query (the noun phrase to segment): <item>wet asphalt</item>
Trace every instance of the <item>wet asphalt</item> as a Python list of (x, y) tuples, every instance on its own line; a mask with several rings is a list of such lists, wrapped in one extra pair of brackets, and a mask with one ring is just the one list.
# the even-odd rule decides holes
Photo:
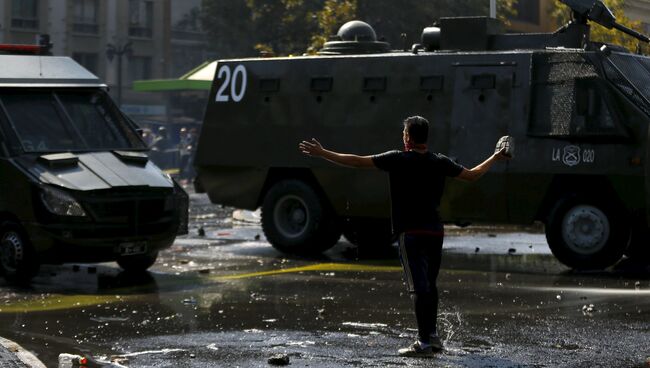
[[(173, 247), (163, 253), (149, 273), (137, 277), (122, 273), (116, 264), (44, 266), (30, 287), (16, 288), (0, 280), (0, 334), (34, 352), (49, 367), (56, 367), (59, 353), (75, 353), (106, 361), (114, 359), (129, 367), (266, 367), (269, 356), (286, 353), (293, 367), (650, 367), (650, 266), (626, 259), (611, 269), (599, 272), (575, 272), (558, 263), (549, 252), (542, 233), (490, 227), (448, 230), (439, 282), (441, 302), (439, 328), (447, 349), (431, 359), (398, 358), (396, 349), (410, 345), (416, 333), (410, 298), (406, 292), (395, 249), (380, 255), (360, 253), (342, 238), (338, 245), (318, 258), (291, 257), (277, 252), (266, 242), (259, 226), (233, 222), (231, 209), (211, 205), (204, 195), (191, 194), (191, 234), (177, 239)], [(206, 236), (199, 236), (199, 228), (203, 228)]]

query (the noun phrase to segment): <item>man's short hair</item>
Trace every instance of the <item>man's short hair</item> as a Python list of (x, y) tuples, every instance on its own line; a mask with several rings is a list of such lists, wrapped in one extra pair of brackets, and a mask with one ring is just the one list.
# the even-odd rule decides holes
[(413, 116), (405, 119), (403, 123), (407, 131), (409, 136), (415, 144), (423, 144), (427, 142), (428, 136), (429, 124), (428, 120), (420, 116)]

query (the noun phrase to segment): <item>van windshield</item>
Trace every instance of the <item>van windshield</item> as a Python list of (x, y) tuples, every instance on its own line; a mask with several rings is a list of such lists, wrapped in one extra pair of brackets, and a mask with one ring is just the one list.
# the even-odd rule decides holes
[(3, 131), (10, 130), (20, 143), (18, 147), (27, 152), (87, 151), (125, 149), (142, 149), (146, 148), (133, 127), (111, 102), (104, 91), (59, 91), (55, 92), (37, 91), (12, 90), (0, 92), (0, 112)]

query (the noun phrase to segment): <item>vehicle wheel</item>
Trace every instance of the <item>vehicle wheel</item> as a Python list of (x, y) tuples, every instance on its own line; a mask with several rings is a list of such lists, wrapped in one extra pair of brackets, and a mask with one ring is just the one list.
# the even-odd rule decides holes
[(158, 256), (158, 252), (151, 253), (138, 255), (124, 256), (117, 259), (117, 264), (124, 270), (128, 272), (139, 273), (145, 272), (146, 270), (154, 264)]
[(622, 220), (622, 216), (616, 216), (616, 211), (611, 207), (590, 199), (573, 196), (560, 200), (554, 209), (546, 226), (546, 238), (552, 252), (559, 261), (570, 267), (577, 269), (601, 269), (616, 263), (623, 255), (629, 240), (629, 228)]
[(361, 248), (368, 249), (376, 249), (389, 247), (392, 243), (392, 236), (390, 219), (362, 219), (350, 219), (345, 228), (343, 233), (346, 239), (351, 243)]
[(14, 283), (25, 283), (32, 279), (38, 272), (40, 266), (35, 251), (28, 238), (21, 227), (17, 224), (13, 222), (5, 222), (0, 225), (0, 265), (1, 271), (7, 281)]
[(274, 185), (265, 196), (262, 208), (262, 226), (265, 236), (276, 249), (285, 252), (299, 254), (317, 254), (329, 249), (337, 243), (341, 235), (341, 231), (337, 218), (329, 206), (310, 186), (299, 180), (285, 180)]

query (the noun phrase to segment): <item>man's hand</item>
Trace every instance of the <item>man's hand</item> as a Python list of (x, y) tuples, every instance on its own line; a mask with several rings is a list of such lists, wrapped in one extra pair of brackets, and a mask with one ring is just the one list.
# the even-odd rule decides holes
[(506, 152), (506, 148), (504, 147), (498, 152), (493, 155), (494, 159), (498, 161), (506, 161), (512, 159), (512, 156), (507, 155)]
[(314, 138), (312, 138), (311, 141), (303, 141), (299, 144), (299, 148), (301, 152), (305, 154), (310, 156), (321, 157), (324, 155), (324, 149), (320, 143)]

